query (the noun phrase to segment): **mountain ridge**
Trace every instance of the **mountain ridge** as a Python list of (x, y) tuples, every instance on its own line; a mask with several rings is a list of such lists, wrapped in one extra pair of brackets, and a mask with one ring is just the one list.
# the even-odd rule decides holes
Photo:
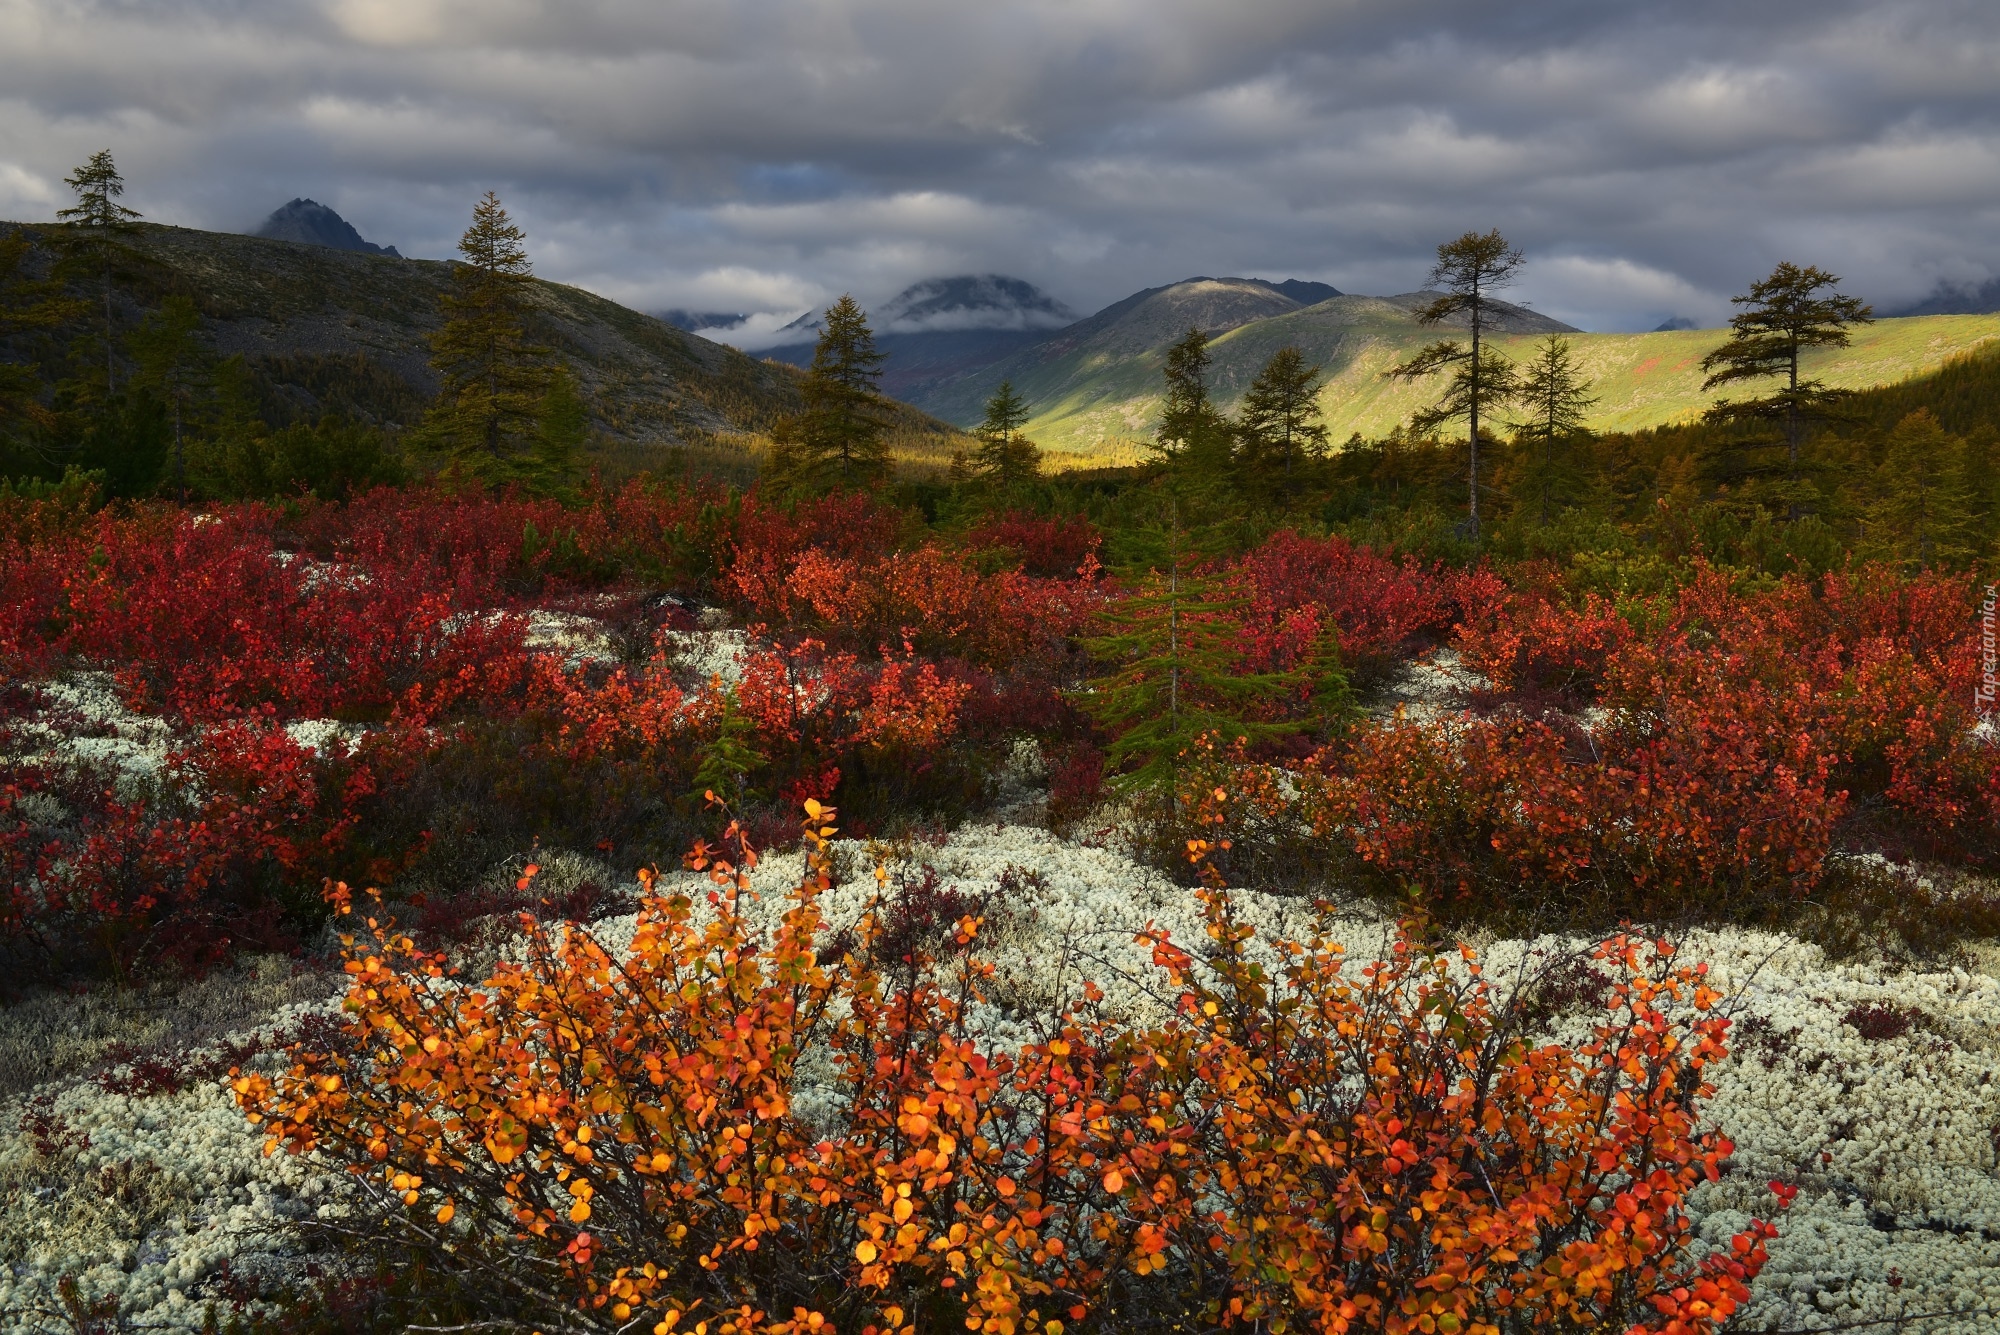
[(2000, 312), (2000, 276), (1978, 285), (1940, 283), (1928, 297), (1892, 312), (1890, 318), (1929, 315), (1960, 314), (1986, 314)]
[[(442, 323), (438, 300), (451, 289), (452, 264), (286, 240), (141, 223), (127, 239), (136, 275), (118, 288), (116, 324), (127, 332), (168, 294), (192, 297), (202, 318), (201, 337), (216, 356), (242, 355), (261, 400), (279, 415), (335, 410), (392, 428), (411, 425), (439, 384), (430, 366), (429, 334)], [(530, 336), (571, 365), (589, 412), (596, 448), (616, 450), (632, 468), (666, 464), (671, 448), (695, 444), (754, 456), (776, 421), (800, 407), (798, 371), (688, 333), (583, 289), (535, 278), (526, 290)], [(944, 457), (963, 442), (957, 430), (899, 403), (890, 433), (903, 454)], [(67, 225), (0, 223), (28, 233), (45, 269)], [(100, 317), (88, 313), (74, 333)]]
[[(920, 389), (909, 397), (926, 410), (961, 425), (977, 421), (985, 400), (1004, 379), (1025, 395), (1035, 418), (1029, 429), (1048, 432), (1051, 425), (1083, 414), (1096, 425), (1083, 430), (1095, 446), (1106, 432), (1150, 431), (1166, 349), (1192, 326), (1211, 336), (1211, 389), (1220, 401), (1234, 402), (1263, 364), (1246, 365), (1233, 352), (1243, 331), (1318, 311), (1315, 322), (1341, 326), (1394, 325), (1402, 329), (1418, 329), (1412, 313), (1438, 295), (1424, 291), (1380, 297), (1341, 293), (1307, 305), (1267, 280), (1198, 277), (1140, 291), (991, 365)], [(1572, 327), (1514, 304), (1496, 303), (1495, 324), (1501, 333), (1575, 333)], [(1071, 449), (1066, 428), (1044, 444)], [(1309, 341), (1330, 354), (1340, 341), (1321, 337)], [(1444, 321), (1438, 328), (1447, 332), (1468, 322), (1462, 318)]]
[[(1394, 380), (1383, 374), (1425, 344), (1465, 328), (1464, 318), (1419, 326), (1413, 313), (1436, 294), (1418, 292), (1375, 297), (1346, 294), (1304, 307), (1238, 280), (1201, 279), (1144, 290), (989, 366), (938, 381), (910, 399), (928, 412), (963, 426), (974, 424), (999, 381), (1008, 379), (1027, 401), (1031, 417), (1024, 429), (1061, 465), (1130, 462), (1140, 458), (1158, 420), (1165, 349), (1192, 321), (1211, 333), (1209, 388), (1219, 407), (1232, 411), (1270, 355), (1290, 344), (1325, 371), (1320, 403), (1333, 438), (1382, 437), (1435, 397), (1441, 383)], [(1688, 419), (1712, 404), (1715, 394), (1702, 390), (1701, 359), (1721, 341), (1720, 330), (1687, 330), (1632, 334), (1591, 334), (1523, 307), (1502, 303), (1488, 337), (1499, 352), (1520, 363), (1549, 333), (1567, 337), (1601, 399), (1591, 423), (1599, 429), (1635, 429)], [(1855, 331), (1853, 347), (1813, 353), (1814, 373), (1832, 384), (1856, 389), (1891, 383), (1931, 370), (1953, 356), (2000, 341), (2000, 315), (1878, 321)]]

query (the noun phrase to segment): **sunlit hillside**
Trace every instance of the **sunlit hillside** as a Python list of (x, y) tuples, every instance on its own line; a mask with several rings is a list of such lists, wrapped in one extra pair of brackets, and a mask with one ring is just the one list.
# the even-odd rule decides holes
[[(1262, 363), (1280, 347), (1293, 342), (1328, 371), (1321, 400), (1333, 438), (1380, 436), (1402, 422), (1435, 391), (1435, 385), (1386, 379), (1384, 372), (1437, 333), (1417, 326), (1404, 309), (1385, 300), (1343, 296), (1306, 309), (1232, 329), (1214, 339), (1211, 382), (1222, 405), (1231, 409)], [(1635, 429), (1689, 419), (1714, 402), (1717, 393), (1703, 391), (1700, 361), (1725, 336), (1722, 330), (1698, 330), (1636, 334), (1574, 334), (1569, 336), (1600, 399), (1592, 421), (1600, 430)], [(1045, 449), (1084, 464), (1128, 462), (1140, 456), (1156, 421), (1162, 348), (1153, 348), (1117, 363), (1074, 369), (1055, 398), (1030, 400), (1037, 413), (1026, 429)], [(2000, 339), (2000, 314), (1914, 317), (1879, 321), (1856, 331), (1852, 346), (1811, 355), (1809, 372), (1834, 386), (1859, 389), (1894, 383), (1934, 369), (1953, 357)], [(1526, 358), (1542, 334), (1513, 334), (1495, 340), (1514, 359)]]

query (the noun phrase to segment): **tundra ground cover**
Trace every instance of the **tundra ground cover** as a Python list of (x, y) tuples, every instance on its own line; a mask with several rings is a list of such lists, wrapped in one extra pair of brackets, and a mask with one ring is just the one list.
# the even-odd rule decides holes
[[(90, 509), (13, 501), (0, 558), (0, 644), (10, 685), (0, 703), (0, 850), (10, 872), (4, 928), (10, 984), (142, 989), (160, 977), (222, 976), (246, 955), (327, 958), (325, 880), (377, 886), (419, 947), (482, 960), (501, 948), (515, 912), (615, 926), (640, 895), (626, 875), (718, 833), (715, 793), (759, 844), (785, 845), (800, 802), (838, 803), (845, 827), (935, 871), (923, 921), (977, 917), (995, 967), (978, 1022), (1020, 1047), (1060, 999), (1046, 975), (1086, 976), (1129, 1017), (1163, 983), (1139, 929), (1168, 924), (1183, 947), (1206, 938), (1182, 849), (1203, 839), (1259, 934), (1311, 940), (1311, 897), (1424, 910), (1457, 933), (1705, 924), (1682, 955), (1730, 960), (1731, 989), (1759, 986), (1741, 923), (1800, 931), (1851, 953), (1889, 927), (1904, 953), (1992, 933), (1987, 893), (2000, 782), (1972, 706), (1974, 581), (1857, 565), (1820, 579), (1754, 577), (1689, 561), (1662, 590), (1618, 595), (1554, 567), (1452, 569), (1331, 539), (1282, 532), (1189, 564), (1221, 597), (1227, 671), (1262, 673), (1335, 634), (1360, 708), (1313, 724), (1305, 744), (1245, 751), (1215, 737), (1180, 760), (1175, 800), (1103, 804), (1105, 735), (1080, 706), (1091, 629), (1138, 584), (1099, 565), (1102, 540), (1086, 520), (1011, 513), (956, 527), (840, 496), (788, 509), (727, 492), (633, 486), (575, 504), (415, 492), (379, 492), (346, 506)], [(1965, 1009), (1986, 985), (1978, 968), (1910, 984), (1860, 962), (1834, 1018), (1813, 990), (1836, 973), (1812, 947), (1769, 937), (1801, 970), (1716, 1061), (1714, 1121), (1746, 1147), (1818, 1135), (1819, 1166), (1746, 1149), (1758, 1165), (1686, 1196), (1709, 1244), (1774, 1211), (1769, 1180), (1802, 1192), (1798, 1215), (1840, 1262), (1809, 1261), (1780, 1239), (1746, 1311), (1768, 1323), (1957, 1302), (1950, 1265), (1984, 1264), (1984, 1028)], [(155, 1161), (108, 1130), (176, 1099), (220, 1116), (210, 1056), (165, 1080), (137, 1048), (80, 1084), (57, 1082), (14, 1111), (20, 1189), (90, 1199), (52, 1115), (100, 1147), (90, 1172)], [(111, 1183), (127, 1214), (78, 1224), (90, 1238), (154, 1237), (187, 1199), (230, 1201), (282, 1236), (305, 1187), (238, 1169)], [(150, 1312), (172, 1292), (224, 1295), (217, 1268), (235, 1246), (210, 1237), (194, 1261), (160, 1241), (105, 1252), (93, 1282)], [(1390, 711), (1395, 682), (1455, 656), (1470, 689), (1448, 709)], [(870, 851), (843, 850), (860, 874), (822, 893), (832, 935), (859, 930)], [(1751, 1059), (1814, 1093), (1812, 1107), (1759, 1104), (1737, 1081)], [(1918, 1105), (1913, 1168), (1870, 1132), (1905, 1095)], [(1167, 849), (1155, 875), (1079, 840)], [(979, 831), (998, 804), (1065, 834)], [(560, 884), (496, 872), (587, 854)], [(1380, 917), (1342, 926), (1351, 943), (1387, 940)], [(253, 1068), (278, 1041), (229, 1036)], [(986, 846), (1024, 849), (1012, 867), (980, 864)], [(1778, 1128), (1745, 1141), (1729, 1117)]]
[[(1746, 1330), (1831, 1329), (1852, 1322), (1945, 1313), (1904, 1327), (1925, 1334), (1978, 1328), (1977, 1311), (2000, 1304), (2000, 1257), (1993, 1252), (1995, 1069), (2000, 1057), (1994, 960), (1983, 950), (1963, 966), (1912, 970), (1830, 962), (1819, 948), (1779, 934), (1725, 928), (1682, 938), (1679, 958), (1709, 963), (1708, 985), (1729, 999), (1731, 1056), (1710, 1066), (1706, 1114), (1737, 1146), (1720, 1180), (1692, 1196), (1700, 1237), (1714, 1244), (1763, 1216), (1781, 1227), (1740, 1324)], [(29, 1131), (14, 1131), (0, 1151), (11, 1202), (38, 1202), (7, 1214), (21, 1226), (6, 1300), (12, 1329), (64, 1329), (60, 1318), (26, 1318), (65, 1272), (81, 1277), (88, 1297), (113, 1296), (132, 1323), (198, 1329), (211, 1305), (226, 1318), (257, 1281), (333, 1270), (341, 1254), (300, 1246), (296, 1223), (335, 1209), (343, 1175), (334, 1164), (260, 1152), (266, 1133), (243, 1122), (224, 1081), (136, 1085), (133, 1067), (113, 1061), (49, 1090), (34, 1129), (66, 1140), (75, 1158), (46, 1156)], [(970, 826), (945, 840), (890, 849), (891, 891), (934, 883), (988, 914), (978, 933), (999, 976), (976, 1022), (998, 1047), (1035, 1040), (1022, 1019), (1086, 975), (1108, 980), (1115, 1009), (1144, 1020), (1151, 949), (1134, 939), (1150, 923), (1183, 940), (1202, 940), (1201, 906), (1174, 881), (1114, 850), (1088, 847), (1028, 826)], [(105, 1220), (90, 1189), (107, 1167), (156, 1165), (165, 1189), (150, 1213)], [(875, 890), (867, 842), (836, 839), (833, 864), (856, 872), (822, 894), (829, 929), (853, 928)], [(1604, 980), (1557, 973), (1536, 1004), (1552, 1037), (1574, 1043)], [(1576, 957), (1579, 938), (1494, 941), (1480, 953), (1489, 979), (1504, 987), (1521, 969)], [(772, 926), (801, 874), (800, 854), (764, 859), (740, 904), (753, 927)], [(1393, 923), (1355, 907), (1330, 924), (1358, 970), (1394, 937)], [(1240, 914), (1277, 935), (1310, 932), (1312, 908), (1296, 899), (1239, 893)], [(242, 975), (214, 975), (204, 1009), (229, 1016), (275, 1001)], [(261, 1037), (269, 1055), (295, 1017), (232, 1021), (224, 1038), (241, 1051)], [(9, 1010), (8, 1024), (30, 1042), (68, 1028), (60, 1009)], [(615, 957), (627, 952), (637, 923), (628, 916), (600, 919), (590, 928)], [(189, 1053), (157, 1052), (185, 1069), (229, 1060), (213, 1039)], [(706, 878), (680, 872), (657, 883), (662, 893), (694, 895), (701, 916)], [(588, 871), (558, 863), (535, 880), (563, 879), (555, 898)], [(955, 936), (955, 918), (925, 918), (939, 947)], [(827, 1106), (805, 1097), (800, 1112), (818, 1122)], [(268, 1054), (244, 1065), (278, 1079)], [(1782, 1213), (1773, 1182), (1799, 1195)], [(439, 1206), (420, 1203), (410, 1217), (430, 1220)]]

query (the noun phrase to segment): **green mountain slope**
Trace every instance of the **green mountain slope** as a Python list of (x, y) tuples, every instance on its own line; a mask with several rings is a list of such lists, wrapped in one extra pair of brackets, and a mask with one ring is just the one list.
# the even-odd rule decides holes
[[(1419, 294), (1390, 298), (1346, 296), (1291, 310), (1256, 310), (1256, 301), (1239, 300), (1225, 312), (1219, 291), (1200, 294), (1229, 318), (1213, 323), (1166, 299), (1192, 283), (1141, 294), (1037, 345), (926, 396), (921, 405), (955, 422), (977, 421), (978, 406), (1002, 378), (1011, 379), (1034, 411), (1026, 432), (1063, 463), (1129, 462), (1142, 456), (1157, 419), (1165, 347), (1194, 322), (1213, 333), (1210, 385), (1220, 404), (1231, 409), (1264, 363), (1289, 342), (1326, 369), (1321, 401), (1333, 438), (1383, 436), (1437, 391), (1434, 385), (1389, 380), (1382, 374), (1426, 342), (1455, 332), (1420, 327), (1411, 315)], [(1600, 429), (1633, 429), (1689, 419), (1712, 404), (1717, 395), (1701, 390), (1700, 360), (1724, 338), (1719, 330), (1636, 334), (1567, 333), (1600, 398), (1592, 423)], [(1852, 347), (1813, 354), (1808, 369), (1832, 385), (1856, 389), (1891, 384), (1934, 369), (1953, 357), (2000, 339), (2000, 315), (1957, 315), (1883, 320), (1857, 330)], [(1508, 308), (1497, 344), (1510, 358), (1525, 359), (1542, 336), (1568, 327), (1521, 308)]]

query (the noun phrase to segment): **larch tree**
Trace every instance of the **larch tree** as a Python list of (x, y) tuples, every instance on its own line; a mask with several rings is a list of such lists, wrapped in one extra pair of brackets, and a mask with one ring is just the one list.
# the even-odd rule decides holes
[(1515, 424), (1518, 441), (1533, 452), (1528, 481), (1538, 495), (1539, 523), (1548, 524), (1552, 489), (1563, 480), (1564, 453), (1577, 441), (1587, 436), (1588, 410), (1599, 401), (1577, 365), (1571, 343), (1560, 335), (1549, 335), (1519, 375), (1519, 402), (1526, 412)]
[(1042, 455), (1040, 448), (1020, 433), (1030, 416), (1025, 402), (1009, 381), (1004, 381), (986, 404), (984, 419), (976, 431), (980, 444), (974, 456), (975, 472), (982, 478), (1006, 486), (1033, 480), (1040, 474)]
[(1850, 327), (1873, 321), (1872, 309), (1859, 299), (1836, 292), (1840, 278), (1817, 267), (1783, 263), (1731, 302), (1741, 308), (1730, 322), (1735, 336), (1703, 358), (1704, 390), (1744, 382), (1782, 380), (1781, 386), (1764, 396), (1737, 401), (1721, 400), (1705, 414), (1712, 423), (1777, 422), (1786, 446), (1787, 509), (1794, 518), (1799, 512), (1799, 458), (1805, 428), (1811, 421), (1825, 419), (1850, 391), (1834, 389), (1802, 373), (1802, 357), (1814, 348), (1847, 346), (1851, 341)]
[(1974, 505), (1964, 466), (1964, 442), (1946, 433), (1935, 415), (1927, 408), (1907, 414), (1889, 434), (1881, 463), (1875, 472), (1865, 516), (1862, 552), (1917, 568), (1960, 565), (1974, 554)]
[(461, 259), (452, 266), (452, 289), (440, 299), (445, 323), (431, 336), (432, 364), (443, 383), (421, 429), (421, 438), (472, 474), (490, 482), (515, 481), (528, 471), (537, 440), (541, 411), (549, 388), (551, 371), (549, 353), (531, 342), (526, 324), (532, 272), (521, 230), (512, 221), (495, 193), (489, 191), (474, 209), (473, 221), (458, 243)]
[(878, 387), (884, 356), (877, 348), (865, 313), (851, 295), (844, 295), (826, 310), (812, 363), (801, 386), (802, 412), (779, 423), (774, 433), (771, 473), (781, 484), (796, 489), (855, 488), (875, 485), (888, 473), (890, 463), (886, 437), (889, 408)]
[(1208, 349), (1208, 335), (1193, 325), (1167, 352), (1164, 364), (1165, 398), (1152, 449), (1157, 457), (1170, 464), (1186, 466), (1193, 471), (1219, 474), (1226, 469), (1233, 442), (1232, 426), (1211, 400), (1205, 379), (1212, 359)]
[(1453, 373), (1442, 396), (1434, 405), (1413, 415), (1411, 426), (1418, 433), (1430, 434), (1449, 421), (1462, 417), (1468, 422), (1469, 465), (1468, 532), (1475, 544), (1480, 538), (1479, 493), (1479, 447), (1482, 415), (1510, 403), (1518, 394), (1518, 380), (1510, 362), (1483, 344), (1486, 329), (1493, 321), (1494, 292), (1511, 285), (1524, 258), (1496, 229), (1484, 234), (1470, 232), (1441, 245), (1425, 283), (1442, 294), (1415, 314), (1419, 323), (1430, 327), (1461, 316), (1469, 327), (1470, 344), (1451, 339), (1431, 343), (1406, 362), (1385, 372), (1390, 378), (1425, 379), (1444, 371)]
[(1301, 459), (1325, 453), (1329, 439), (1319, 399), (1321, 367), (1308, 365), (1298, 347), (1286, 345), (1271, 357), (1246, 392), (1238, 413), (1237, 431), (1247, 468), (1255, 474), (1277, 470), (1289, 479)]
[(103, 284), (107, 399), (115, 390), (115, 334), (113, 300), (113, 271), (121, 248), (117, 238), (130, 232), (141, 213), (120, 203), (126, 187), (109, 150), (99, 150), (65, 180), (77, 198), (74, 206), (58, 211), (58, 219), (74, 224), (81, 240), (80, 249), (95, 259)]

